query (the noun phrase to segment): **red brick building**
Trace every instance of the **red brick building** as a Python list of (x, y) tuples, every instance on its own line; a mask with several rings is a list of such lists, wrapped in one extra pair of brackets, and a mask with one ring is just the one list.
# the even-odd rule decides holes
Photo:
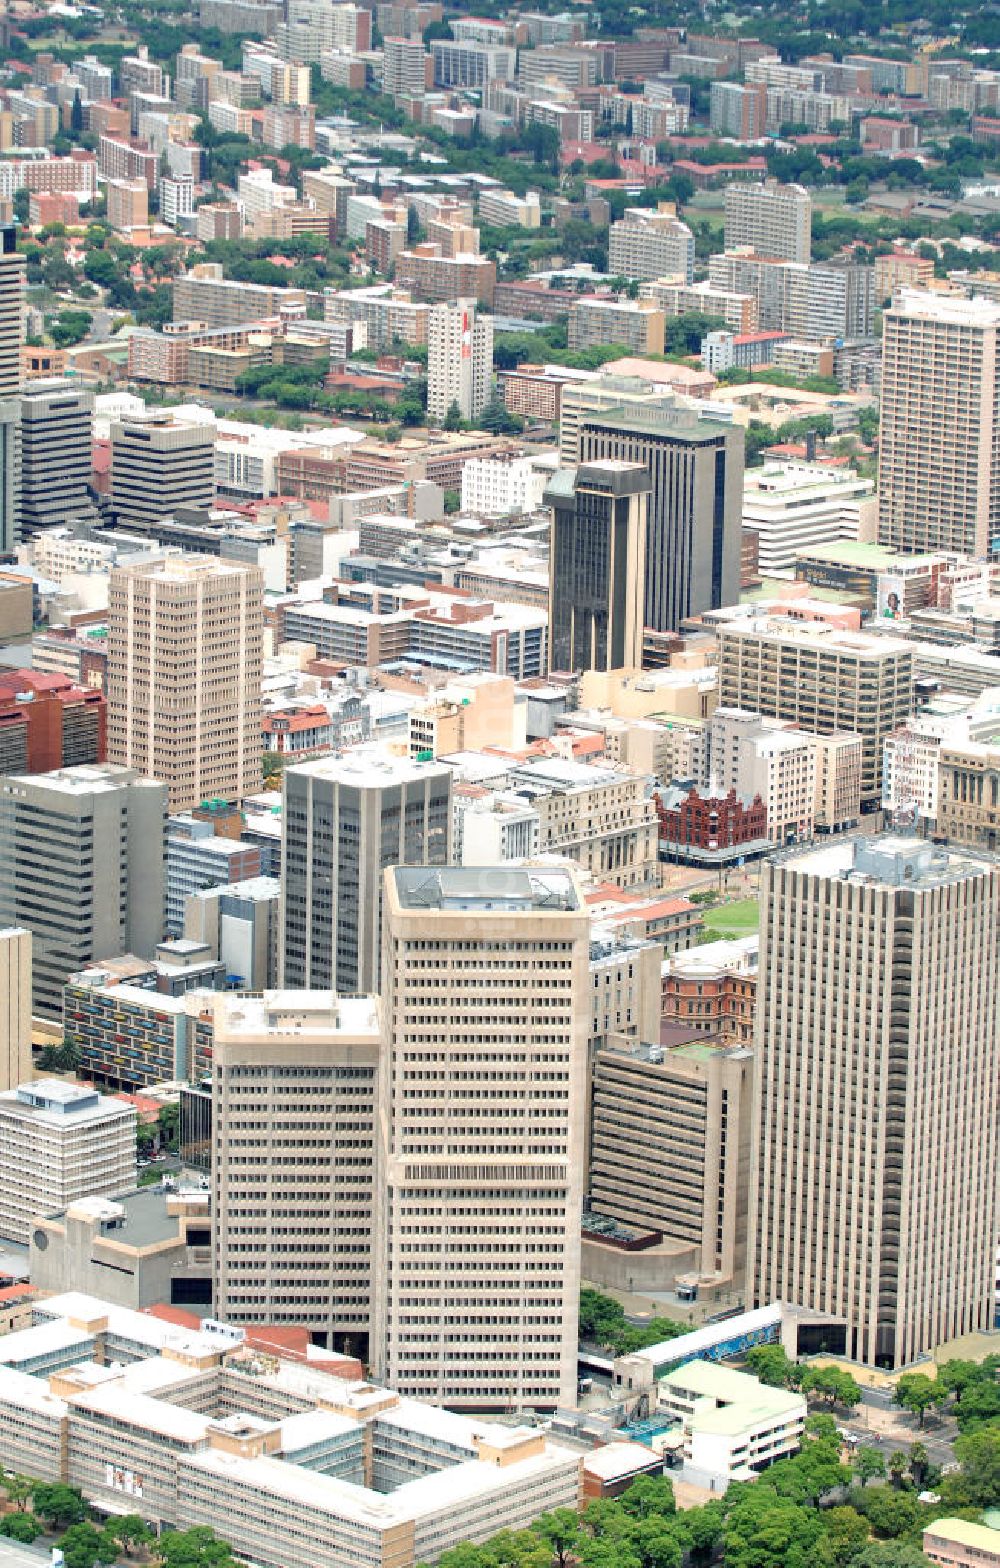
[(65, 766), (103, 762), (106, 758), (106, 699), (99, 690), (78, 687), (66, 675), (40, 673), (29, 670), (16, 670), (0, 675), (0, 774), (48, 772)]
[(769, 847), (766, 806), (758, 793), (752, 800), (739, 797), (732, 788), (726, 796), (701, 795), (694, 785), (673, 787), (656, 796), (661, 854), (670, 859), (699, 864), (722, 865), (746, 854), (759, 854)]

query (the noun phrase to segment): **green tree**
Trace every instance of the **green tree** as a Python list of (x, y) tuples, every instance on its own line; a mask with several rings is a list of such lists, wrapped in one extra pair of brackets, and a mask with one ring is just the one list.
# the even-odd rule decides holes
[(888, 1473), (894, 1487), (901, 1487), (908, 1470), (908, 1457), (902, 1450), (895, 1450), (890, 1454), (888, 1462)]
[(70, 128), (73, 138), (77, 137), (83, 132), (84, 126), (83, 106), (80, 93), (78, 89), (74, 93), (71, 110)]
[(894, 1393), (894, 1402), (918, 1416), (919, 1426), (923, 1427), (927, 1409), (932, 1405), (941, 1402), (946, 1391), (939, 1384), (922, 1373), (901, 1375), (897, 1381)]
[(548, 1544), (557, 1568), (566, 1568), (580, 1543), (580, 1520), (575, 1510), (570, 1508), (559, 1508), (537, 1519), (531, 1529)]
[(54, 1530), (64, 1529), (84, 1520), (87, 1512), (86, 1505), (80, 1491), (60, 1483), (39, 1483), (34, 1486), (32, 1495), (34, 1512)]
[(642, 1568), (682, 1568), (683, 1548), (676, 1532), (666, 1519), (658, 1515), (651, 1515), (640, 1520), (633, 1538), (633, 1543), (639, 1553)]
[(118, 1555), (118, 1544), (111, 1536), (88, 1521), (80, 1521), (72, 1525), (61, 1538), (59, 1544), (64, 1556), (66, 1568), (94, 1568), (97, 1563), (105, 1564), (114, 1563)]
[(788, 1356), (779, 1344), (763, 1344), (753, 1347), (747, 1351), (745, 1359), (748, 1370), (762, 1382), (770, 1386), (788, 1388), (796, 1387), (801, 1380), (802, 1370)]
[(666, 1518), (676, 1514), (676, 1505), (672, 1483), (666, 1476), (638, 1477), (622, 1497), (622, 1506), (625, 1513), (631, 1517), (639, 1519), (654, 1517)]
[(837, 1506), (824, 1513), (824, 1524), (835, 1564), (844, 1565), (853, 1560), (854, 1553), (870, 1540), (869, 1521), (851, 1506)]
[(992, 1507), (1000, 1503), (1000, 1427), (986, 1427), (979, 1430), (961, 1434), (955, 1441), (955, 1455), (962, 1468), (962, 1479), (971, 1503), (979, 1507)]
[(20, 1510), (26, 1509), (27, 1503), (31, 1499), (35, 1483), (28, 1478), (15, 1474), (5, 1474), (3, 1478), (3, 1489), (9, 1502), (13, 1503)]
[(870, 1481), (878, 1477), (884, 1477), (886, 1473), (886, 1466), (884, 1456), (879, 1449), (867, 1446), (859, 1448), (854, 1458), (853, 1466), (863, 1488)]
[(927, 1568), (928, 1560), (918, 1548), (902, 1542), (893, 1541), (884, 1543), (870, 1543), (854, 1555), (850, 1561), (850, 1568)]
[(852, 1410), (861, 1402), (861, 1390), (855, 1379), (848, 1373), (836, 1366), (806, 1368), (799, 1384), (805, 1394), (815, 1394), (824, 1399), (831, 1405), (839, 1405)]
[(920, 1505), (911, 1491), (896, 1491), (890, 1488), (870, 1488), (863, 1494), (864, 1512), (876, 1535), (885, 1538), (896, 1538), (908, 1534), (915, 1526), (920, 1513)]
[(1, 1517), (0, 1522), (0, 1534), (24, 1544), (32, 1544), (37, 1537), (43, 1533), (44, 1527), (33, 1513), (16, 1511)]
[(462, 429), (463, 419), (457, 402), (453, 401), (449, 407), (442, 424), (443, 431), (452, 432), (456, 432)]

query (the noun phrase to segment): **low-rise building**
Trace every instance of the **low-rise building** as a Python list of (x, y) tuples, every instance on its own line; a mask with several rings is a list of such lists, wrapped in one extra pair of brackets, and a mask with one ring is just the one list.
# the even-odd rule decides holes
[(799, 1392), (769, 1387), (750, 1375), (703, 1360), (696, 1360), (660, 1378), (656, 1386), (658, 1413), (673, 1418), (682, 1426), (685, 1473), (715, 1487), (737, 1480), (752, 1480), (763, 1468), (798, 1451), (805, 1426), (806, 1400)]
[(987, 1525), (962, 1519), (939, 1519), (923, 1529), (922, 1545), (924, 1556), (939, 1568), (997, 1568), (1000, 1563), (1000, 1531)]
[(83, 1197), (70, 1204), (64, 1211), (38, 1218), (31, 1236), (30, 1271), (33, 1283), (46, 1294), (69, 1290), (90, 1294), (98, 1290), (114, 1305), (138, 1310), (161, 1303), (210, 1305), (212, 1288), (210, 1199), (207, 1191), (187, 1190), (171, 1193), (159, 1189), (143, 1188), (110, 1197)]
[(92, 968), (71, 976), (65, 988), (63, 1024), (65, 1038), (79, 1054), (79, 1071), (104, 1087), (132, 1092), (157, 1083), (199, 1078), (211, 1070), (213, 1048), (212, 991), (197, 987), (173, 996), (157, 990), (141, 974), (134, 982), (119, 979), (111, 968)]
[(135, 1177), (136, 1115), (134, 1108), (122, 1101), (106, 1098), (93, 1089), (42, 1078), (0, 1094), (0, 1237), (23, 1244), (29, 1240), (35, 1216), (61, 1210), (77, 1198), (111, 1193), (132, 1186)]

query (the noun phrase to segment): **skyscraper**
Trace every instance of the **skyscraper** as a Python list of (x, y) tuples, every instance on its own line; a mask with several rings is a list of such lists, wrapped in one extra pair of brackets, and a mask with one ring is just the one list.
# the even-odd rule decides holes
[(900, 1367), (951, 1338), (992, 1327), (996, 1246), (1000, 1072), (997, 989), (1000, 984), (1000, 867), (994, 858), (936, 848), (922, 840), (885, 837), (871, 841), (842, 841), (765, 864), (762, 882), (762, 920), (756, 1044), (758, 1055), (748, 1265), (755, 1305), (777, 1300), (805, 1307), (829, 1320), (826, 1345), (868, 1365)]
[(209, 797), (237, 802), (261, 786), (261, 698), (263, 577), (260, 568), (203, 556), (176, 555), (157, 562), (115, 568), (110, 579), (108, 631), (108, 759), (133, 767), (168, 784), (170, 811), (187, 811)]
[(0, 930), (0, 1091), (11, 1090), (32, 1077), (31, 1019), (31, 978), (32, 940), (30, 931), (14, 927)]
[(949, 550), (977, 556), (1000, 555), (1000, 304), (981, 298), (957, 299), (904, 288), (884, 313), (879, 462), (879, 543), (910, 552)]
[(676, 630), (685, 617), (738, 601), (739, 592), (741, 517), (744, 463), (744, 434), (739, 427), (717, 423), (684, 409), (651, 404), (579, 415), (579, 462), (585, 465), (604, 458), (645, 466), (651, 478), (646, 553), (645, 625), (658, 631)]
[(0, 228), (0, 552), (11, 552), (17, 539), (17, 499), (20, 461), (19, 438), (19, 408), (17, 398), (21, 383), (20, 352), (24, 334), (23, 325), (26, 270), (25, 256), (16, 251), (16, 229), (12, 224)]
[(322, 757), (287, 769), (283, 776), (282, 905), (282, 985), (287, 988), (333, 989), (341, 993), (371, 993), (379, 990), (383, 873), (389, 865), (444, 865), (450, 859), (452, 770), (444, 764), (389, 757), (355, 755)]
[(19, 525), (20, 537), (27, 538), (45, 528), (92, 516), (95, 511), (89, 493), (92, 472), (94, 392), (67, 379), (31, 381), (20, 398), (20, 462)]
[(647, 511), (650, 486), (648, 472), (640, 465), (604, 459), (572, 470), (558, 470), (544, 498), (552, 510), (549, 576), (549, 663), (552, 670), (566, 671), (641, 668), (642, 661), (645, 589)]
[(163, 935), (165, 786), (131, 769), (104, 764), (72, 767), (41, 775), (8, 776), (0, 780), (0, 925), (25, 927), (33, 933), (32, 978), (33, 1011), (51, 1019), (62, 1017), (62, 989), (68, 977), (97, 960), (131, 952), (148, 958)]
[(386, 1219), (377, 1239), (372, 1359), (377, 1373), (405, 1394), (461, 1409), (549, 1407), (575, 1402), (580, 1225), (583, 1181), (587, 1043), (590, 1025), (589, 918), (573, 877), (567, 870), (395, 868), (386, 873), (383, 1016), (384, 1040), (380, 1076), (375, 1212)]
[(375, 1094), (380, 1038), (376, 1000), (370, 997), (338, 997), (327, 991), (265, 992), (263, 997), (221, 997), (216, 1005), (213, 1064), (215, 1303), (219, 1316), (232, 1323), (307, 1324), (316, 1342), (368, 1357), (373, 1229), (382, 1219), (373, 1210)]
[(463, 419), (475, 420), (490, 400), (493, 362), (493, 322), (491, 317), (477, 315), (475, 299), (461, 299), (457, 303), (436, 305), (428, 314), (428, 416), (442, 422), (454, 405)]
[(772, 178), (757, 184), (730, 183), (726, 186), (724, 244), (725, 251), (746, 245), (762, 256), (808, 263), (811, 255), (811, 231), (812, 199), (808, 190), (802, 185), (780, 183)]

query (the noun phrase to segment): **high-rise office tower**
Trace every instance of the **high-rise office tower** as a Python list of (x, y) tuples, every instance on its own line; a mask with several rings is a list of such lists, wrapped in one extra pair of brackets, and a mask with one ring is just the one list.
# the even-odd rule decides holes
[(181, 507), (205, 508), (211, 505), (214, 494), (214, 434), (211, 425), (174, 423), (166, 414), (111, 425), (112, 478), (111, 491), (113, 508), (120, 519), (133, 526), (149, 525)]
[(745, 438), (741, 428), (701, 418), (688, 411), (650, 404), (579, 415), (579, 463), (613, 459), (646, 467), (652, 484), (647, 519), (645, 626), (658, 631), (676, 630), (685, 617), (736, 602), (739, 596), (741, 525)]
[(566, 869), (394, 868), (386, 873), (383, 1023), (376, 1157), (376, 1213), (384, 1217), (374, 1268), (373, 1361), (377, 1374), (403, 1393), (461, 1409), (553, 1407), (575, 1401), (581, 1212), (584, 1158), (587, 1041), (590, 1027), (589, 920), (574, 878)]
[(860, 1362), (898, 1368), (951, 1338), (993, 1326), (997, 1210), (1000, 1071), (1000, 868), (994, 858), (936, 848), (922, 840), (885, 837), (868, 842), (845, 840), (764, 865), (756, 1047), (758, 1053), (748, 1266), (755, 1304), (782, 1300), (829, 1318), (824, 1342)]
[(444, 865), (450, 860), (452, 770), (444, 764), (391, 757), (373, 757), (357, 754), (321, 758), (285, 769), (283, 780), (282, 849), (282, 948), (281, 983), (285, 988), (333, 989), (342, 994), (379, 991), (384, 869), (394, 865)]
[(428, 317), (428, 416), (442, 422), (455, 405), (463, 419), (475, 420), (490, 401), (493, 363), (493, 322), (491, 317), (476, 314), (476, 300), (462, 299), (456, 303), (433, 306)]
[(544, 497), (552, 512), (549, 577), (549, 668), (560, 671), (607, 670), (642, 667), (644, 617), (647, 514), (650, 485), (649, 475), (643, 466), (605, 459), (570, 470), (558, 470)]
[(26, 270), (25, 256), (16, 250), (16, 229), (12, 224), (0, 228), (0, 552), (9, 553), (16, 543), (20, 457), (18, 393), (21, 385), (20, 353), (24, 335), (23, 325)]
[(914, 553), (947, 549), (975, 556), (1000, 555), (1000, 304), (981, 298), (964, 300), (904, 288), (884, 313), (879, 460), (879, 543)]
[(209, 797), (237, 802), (261, 786), (261, 700), (263, 577), (259, 567), (202, 556), (176, 555), (157, 562), (116, 568), (110, 578), (108, 629), (108, 759), (132, 767), (167, 784), (171, 812), (187, 811)]
[(32, 982), (33, 1011), (49, 1018), (62, 1016), (62, 989), (68, 977), (97, 960), (131, 952), (148, 958), (163, 935), (165, 786), (130, 769), (103, 764), (72, 767), (41, 775), (8, 776), (0, 780), (0, 925), (25, 927), (33, 933)]
[(213, 1067), (215, 1303), (219, 1316), (232, 1323), (307, 1324), (314, 1341), (367, 1357), (371, 1304), (373, 1229), (381, 1220), (373, 1211), (375, 1093), (380, 1037), (376, 999), (369, 997), (342, 997), (318, 990), (267, 992), (261, 997), (221, 997), (216, 1005)]
[(0, 1091), (11, 1090), (32, 1077), (31, 1023), (32, 941), (30, 930), (14, 927), (0, 930)]
[(27, 538), (42, 529), (94, 515), (89, 489), (92, 474), (94, 393), (65, 378), (31, 382), (20, 398), (20, 460), (19, 529), (21, 538)]
[(26, 272), (26, 259), (16, 248), (16, 228), (11, 224), (0, 227), (0, 400), (16, 396), (21, 387), (21, 360), (20, 351), (24, 335), (23, 324)]
[(780, 183), (772, 178), (757, 184), (729, 183), (725, 193), (724, 249), (728, 251), (740, 246), (748, 246), (762, 256), (808, 263), (811, 255), (811, 233), (812, 199), (808, 190), (802, 185)]

